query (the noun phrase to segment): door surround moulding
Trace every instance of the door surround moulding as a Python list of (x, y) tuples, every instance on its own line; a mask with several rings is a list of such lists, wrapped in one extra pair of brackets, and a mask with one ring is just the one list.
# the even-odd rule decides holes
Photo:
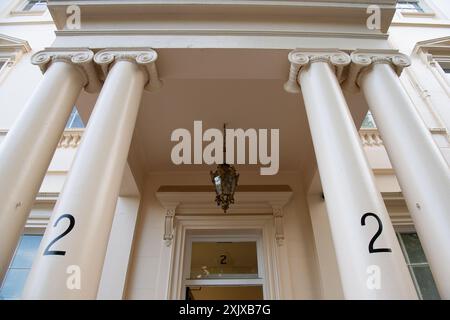
[(244, 185), (238, 186), (235, 195), (235, 202), (231, 207), (226, 214), (216, 204), (214, 200), (216, 195), (213, 186), (207, 186), (199, 185), (197, 186), (161, 186), (156, 193), (156, 197), (165, 209), (164, 239), (167, 246), (170, 246), (174, 237), (176, 224), (180, 217), (185, 216), (224, 216), (236, 218), (243, 215), (252, 215), (260, 217), (266, 215), (271, 216), (275, 232), (274, 236), (276, 241), (279, 246), (283, 245), (284, 238), (283, 221), (283, 207), (288, 203), (291, 198), (293, 193), (291, 188), (287, 185)]

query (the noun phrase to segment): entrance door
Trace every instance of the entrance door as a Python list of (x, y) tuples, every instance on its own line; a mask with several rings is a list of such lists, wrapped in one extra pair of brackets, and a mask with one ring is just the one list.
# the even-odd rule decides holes
[(254, 234), (245, 236), (218, 235), (192, 235), (187, 237), (184, 282), (185, 299), (190, 300), (239, 300), (243, 299), (260, 300), (264, 298), (264, 272), (260, 236)]

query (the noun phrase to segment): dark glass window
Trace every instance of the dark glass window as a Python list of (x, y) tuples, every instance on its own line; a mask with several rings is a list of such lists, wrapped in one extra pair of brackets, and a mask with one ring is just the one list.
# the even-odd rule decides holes
[(419, 239), (417, 233), (413, 232), (399, 232), (397, 234), (400, 244), (417, 291), (420, 298), (426, 300), (438, 300), (440, 297), (434, 280)]

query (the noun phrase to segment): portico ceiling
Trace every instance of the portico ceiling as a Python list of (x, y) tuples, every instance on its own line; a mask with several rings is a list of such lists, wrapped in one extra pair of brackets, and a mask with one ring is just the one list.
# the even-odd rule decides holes
[[(213, 166), (201, 165), (174, 165), (170, 157), (172, 147), (177, 143), (169, 141), (172, 131), (178, 128), (185, 128), (193, 133), (193, 121), (203, 120), (203, 129), (221, 128), (224, 122), (231, 128), (280, 129), (280, 171), (299, 171), (305, 176), (312, 177), (316, 166), (309, 129), (301, 94), (289, 94), (282, 89), (289, 73), (288, 53), (296, 47), (307, 48), (336, 48), (351, 51), (361, 46), (365, 48), (387, 49), (386, 32), (394, 12), (395, 0), (368, 0), (352, 1), (342, 0), (320, 1), (184, 1), (180, 0), (158, 1), (49, 1), (49, 8), (58, 28), (56, 40), (53, 47), (87, 47), (95, 51), (109, 47), (150, 47), (158, 52), (157, 68), (164, 84), (159, 92), (144, 92), (131, 149), (134, 162), (131, 166), (133, 171), (138, 167), (141, 173), (168, 171), (199, 171), (208, 172)], [(66, 8), (69, 3), (79, 5), (82, 13), (81, 30), (69, 30), (65, 28)], [(352, 113), (358, 126), (368, 107), (359, 94), (349, 94), (347, 98)], [(366, 25), (368, 4), (378, 4), (382, 12), (381, 30), (369, 30)], [(84, 93), (77, 103), (82, 115), (87, 119), (95, 101), (95, 96)], [(238, 170), (259, 170), (260, 165), (239, 165)]]
[[(216, 166), (205, 165), (174, 165), (171, 160), (171, 149), (177, 143), (170, 140), (172, 131), (178, 128), (187, 128), (193, 136), (193, 122), (200, 119), (203, 123), (203, 131), (209, 128), (221, 129), (224, 121), (229, 128), (280, 129), (280, 171), (298, 171), (310, 178), (315, 170), (315, 159), (308, 124), (301, 94), (291, 94), (284, 91), (283, 85), (287, 78), (289, 67), (287, 50), (217, 49), (159, 49), (157, 65), (164, 86), (157, 92), (144, 92), (132, 144), (132, 149), (142, 167), (140, 171), (148, 173), (174, 171), (201, 171), (207, 173)], [(352, 113), (359, 126), (367, 107), (360, 95), (350, 94), (347, 98)], [(78, 105), (82, 114), (87, 115), (95, 102), (95, 96), (83, 93)], [(239, 171), (259, 171), (261, 165), (237, 165)]]

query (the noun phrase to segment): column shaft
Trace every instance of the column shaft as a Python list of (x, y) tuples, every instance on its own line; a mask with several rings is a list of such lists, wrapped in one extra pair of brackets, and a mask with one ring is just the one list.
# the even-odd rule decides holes
[(450, 240), (450, 170), (429, 132), (403, 88), (397, 75), (389, 64), (377, 63), (361, 77), (360, 84), (380, 132), (400, 185), (437, 285), (442, 298), (450, 300), (450, 251), (448, 247)]
[(109, 72), (98, 99), (62, 192), (56, 205), (34, 263), (25, 288), (23, 299), (95, 299), (100, 279), (116, 203), (134, 129), (142, 94), (146, 80), (146, 75), (142, 68), (134, 62), (119, 60), (113, 66)]
[(61, 136), (70, 113), (83, 86), (84, 80), (80, 71), (68, 63), (58, 61), (51, 64), (37, 88), (4, 140), (0, 146), (0, 283), (3, 278), (22, 232), (28, 216)]
[[(315, 151), (332, 232), (344, 293), (346, 299), (416, 299), (417, 295), (382, 198), (375, 185), (373, 174), (365, 156), (359, 137), (337, 79), (328, 62), (314, 62), (300, 71), (299, 78)], [(377, 238), (376, 233), (382, 230)]]

